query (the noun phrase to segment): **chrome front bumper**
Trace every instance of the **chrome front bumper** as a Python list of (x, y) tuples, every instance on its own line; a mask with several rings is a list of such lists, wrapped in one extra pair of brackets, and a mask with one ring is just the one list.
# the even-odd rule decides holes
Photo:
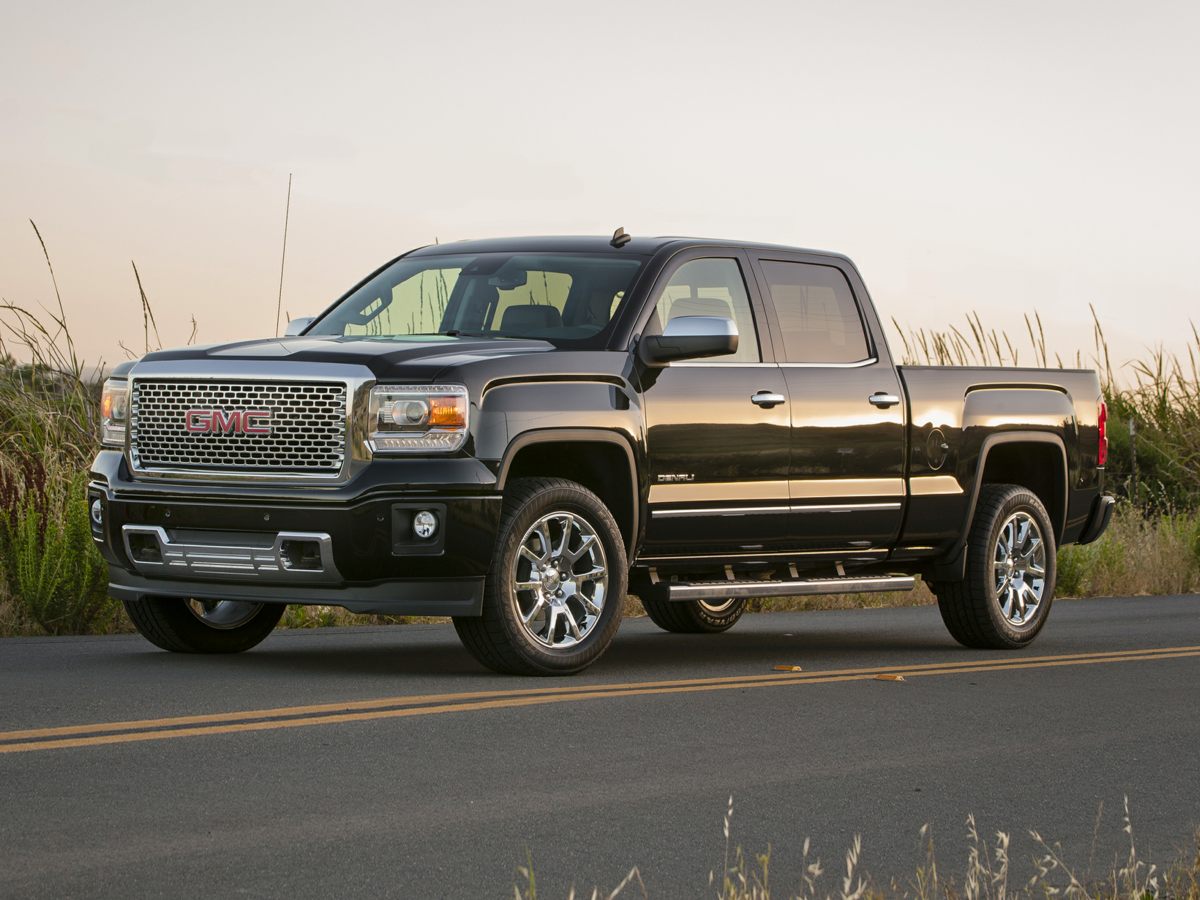
[(275, 534), (243, 534), (192, 531), (171, 533), (159, 526), (125, 524), (121, 529), (127, 555), (138, 572), (146, 576), (174, 578), (230, 576), (243, 580), (268, 580), (277, 582), (319, 584), (341, 582), (342, 578), (334, 562), (331, 537), (328, 533), (298, 532), (279, 532)]

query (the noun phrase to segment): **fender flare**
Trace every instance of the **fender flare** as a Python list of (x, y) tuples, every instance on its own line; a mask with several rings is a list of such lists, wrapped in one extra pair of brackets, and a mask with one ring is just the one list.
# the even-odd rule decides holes
[(986, 436), (981, 444), (972, 489), (956, 543), (944, 559), (933, 567), (933, 578), (948, 580), (961, 580), (965, 575), (967, 537), (971, 526), (982, 487), (988, 454), (996, 446), (1014, 443), (1029, 443), (1048, 444), (1057, 447), (1061, 455), (1062, 467), (1062, 494), (1060, 498), (1062, 512), (1061, 521), (1054, 523), (1056, 546), (1060, 543), (1064, 532), (1068, 509), (1070, 483), (1068, 459), (1064, 442), (1059, 435), (1042, 431), (1007, 431)]
[(633, 561), (635, 549), (639, 541), (639, 528), (642, 517), (640, 507), (640, 485), (635, 455), (629, 440), (618, 432), (599, 428), (550, 428), (523, 432), (512, 439), (506, 448), (498, 469), (496, 489), (502, 492), (505, 488), (512, 463), (521, 450), (537, 444), (562, 443), (587, 443), (615, 445), (623, 450), (627, 461), (630, 487), (631, 520), (626, 549), (631, 566)]

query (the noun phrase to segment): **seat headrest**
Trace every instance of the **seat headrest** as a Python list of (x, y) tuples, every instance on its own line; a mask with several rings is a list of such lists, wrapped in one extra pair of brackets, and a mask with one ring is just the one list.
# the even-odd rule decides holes
[(698, 297), (682, 297), (673, 301), (669, 310), (668, 319), (673, 319), (682, 316), (717, 316), (730, 319), (734, 318), (732, 308), (729, 302), (720, 298)]
[(533, 329), (555, 328), (562, 325), (561, 313), (553, 306), (545, 305), (526, 304), (512, 306), (505, 310), (500, 327), (501, 332), (514, 331), (518, 332)]

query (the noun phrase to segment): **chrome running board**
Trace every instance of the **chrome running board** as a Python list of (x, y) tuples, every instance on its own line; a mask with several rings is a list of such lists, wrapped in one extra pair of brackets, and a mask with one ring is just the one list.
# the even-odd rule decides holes
[(659, 586), (668, 588), (668, 600), (681, 601), (734, 598), (749, 598), (913, 590), (915, 586), (914, 576), (881, 576), (783, 580), (719, 580), (699, 582), (659, 582)]

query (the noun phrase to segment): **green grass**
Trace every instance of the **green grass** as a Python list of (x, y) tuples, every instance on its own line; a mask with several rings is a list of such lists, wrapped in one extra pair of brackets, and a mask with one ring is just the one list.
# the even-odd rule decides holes
[(92, 544), (87, 507), (87, 473), (74, 467), (60, 472), (61, 461), (51, 458), (47, 461), (35, 460), (23, 473), (28, 482), (9, 485), (11, 512), (0, 521), (0, 553), (4, 558), (9, 592), (22, 600), (23, 614), (47, 634), (75, 634), (108, 629), (116, 618), (118, 605), (107, 596), (107, 568)]

